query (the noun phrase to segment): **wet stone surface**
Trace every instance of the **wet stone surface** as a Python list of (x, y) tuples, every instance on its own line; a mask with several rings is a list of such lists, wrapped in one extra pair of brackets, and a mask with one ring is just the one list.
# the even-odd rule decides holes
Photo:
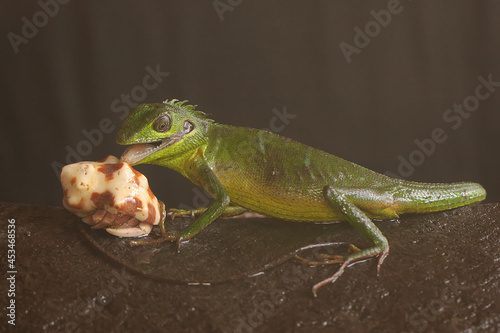
[[(313, 284), (333, 274), (340, 265), (307, 267), (291, 259), (297, 250), (312, 244), (334, 243), (314, 250), (300, 251), (301, 255), (312, 259), (315, 251), (326, 253), (342, 253), (346, 251), (345, 241), (361, 247), (368, 245), (347, 223), (321, 225), (287, 222), (271, 219), (219, 219), (178, 250), (174, 244), (167, 243), (135, 247), (129, 246), (128, 240), (116, 238), (102, 230), (91, 230), (75, 216), (61, 208), (8, 204), (0, 204), (0, 236), (2, 267), (7, 267), (7, 234), (9, 219), (16, 219), (16, 282), (15, 286), (16, 322), (15, 331), (60, 332), (127, 331), (170, 332), (184, 331), (203, 332), (427, 332), (500, 332), (500, 204), (477, 205), (439, 213), (403, 216), (399, 221), (381, 221), (376, 223), (389, 240), (391, 251), (377, 278), (376, 260), (369, 260), (350, 266), (336, 283), (321, 288), (317, 298), (312, 297), (311, 288)], [(168, 227), (182, 230), (192, 219), (177, 219)], [(5, 310), (10, 299), (3, 293), (0, 305)], [(4, 314), (1, 326), (13, 331)], [(2, 279), (2, 290), (9, 290), (9, 281)], [(187, 285), (187, 282), (201, 283), (206, 285)]]

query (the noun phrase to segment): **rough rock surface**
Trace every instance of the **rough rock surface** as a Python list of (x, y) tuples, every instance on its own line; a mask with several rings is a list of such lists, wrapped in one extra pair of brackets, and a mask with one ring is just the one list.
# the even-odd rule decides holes
[[(404, 216), (398, 221), (381, 221), (376, 223), (389, 239), (391, 251), (377, 278), (375, 259), (350, 266), (336, 283), (320, 289), (317, 299), (312, 296), (311, 285), (334, 273), (338, 265), (311, 268), (289, 259), (297, 249), (312, 244), (327, 242), (351, 242), (361, 247), (367, 244), (347, 223), (324, 225), (285, 222), (272, 219), (219, 219), (187, 243), (182, 245), (178, 254), (174, 244), (167, 243), (148, 246), (130, 247), (127, 239), (119, 239), (100, 230), (92, 230), (75, 216), (61, 208), (0, 203), (0, 236), (2, 267), (7, 267), (7, 225), (10, 219), (15, 219), (16, 241), (15, 245), (16, 331), (59, 332), (127, 331), (262, 332), (419, 332), (499, 332), (500, 325), (500, 204), (476, 205), (440, 213)], [(178, 219), (168, 227), (183, 229), (192, 219)], [(318, 249), (323, 252), (339, 253), (346, 250), (344, 246), (334, 247), (330, 246)], [(214, 285), (185, 285), (182, 281), (210, 282)], [(0, 305), (4, 310), (9, 299), (3, 291)], [(8, 281), (3, 279), (2, 291), (9, 289)], [(310, 249), (301, 255), (312, 257)], [(2, 327), (9, 327), (4, 316)], [(155, 237), (159, 232), (155, 229), (150, 237)]]

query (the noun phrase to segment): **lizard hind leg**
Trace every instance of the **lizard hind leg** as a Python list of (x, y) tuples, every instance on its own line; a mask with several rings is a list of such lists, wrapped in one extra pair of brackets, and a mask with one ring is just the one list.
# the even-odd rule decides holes
[(347, 199), (342, 193), (331, 186), (325, 186), (323, 190), (323, 194), (325, 198), (332, 206), (332, 208), (341, 213), (350, 224), (366, 239), (373, 243), (373, 246), (365, 249), (360, 249), (350, 244), (350, 249), (354, 252), (344, 256), (333, 256), (323, 255), (322, 258), (327, 260), (312, 262), (298, 258), (302, 262), (307, 264), (318, 265), (339, 263), (343, 263), (336, 273), (330, 277), (314, 285), (312, 291), (314, 296), (317, 296), (318, 289), (327, 284), (335, 282), (342, 274), (348, 266), (350, 264), (357, 261), (373, 257), (379, 257), (377, 267), (378, 273), (384, 260), (389, 253), (389, 245), (387, 239), (366, 214), (354, 204)]

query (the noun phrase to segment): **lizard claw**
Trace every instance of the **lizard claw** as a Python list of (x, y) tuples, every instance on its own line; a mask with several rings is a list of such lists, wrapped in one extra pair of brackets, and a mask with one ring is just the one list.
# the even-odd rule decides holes
[[(343, 263), (347, 258), (347, 256), (339, 255), (332, 255), (323, 253), (319, 253), (315, 256), (319, 259), (324, 259), (328, 261), (324, 262), (324, 264), (326, 264), (330, 263), (328, 260), (332, 259), (337, 261), (337, 263)], [(362, 251), (359, 248), (352, 244), (349, 244), (348, 249), (348, 251), (351, 251), (356, 253)]]
[(309, 260), (297, 255), (294, 258), (299, 262), (311, 266), (318, 266), (330, 264), (342, 264), (341, 266), (334, 275), (315, 284), (312, 289), (313, 295), (317, 297), (317, 292), (321, 287), (334, 282), (341, 276), (347, 267), (349, 265), (354, 262), (368, 258), (379, 256), (377, 267), (377, 272), (379, 274), (382, 263), (389, 253), (389, 247), (383, 248), (375, 248), (377, 247), (362, 250), (355, 246), (350, 244), (348, 248), (353, 253), (345, 255), (315, 254), (315, 257), (320, 260)]
[(176, 218), (177, 217), (194, 217), (194, 213), (193, 212), (189, 210), (185, 210), (181, 209), (169, 208), (171, 209), (167, 209), (167, 215), (169, 215), (172, 220)]
[(143, 245), (149, 245), (161, 243), (166, 242), (179, 242), (180, 238), (180, 234), (178, 231), (170, 230), (164, 233), (160, 238), (151, 240), (133, 240), (128, 243), (132, 246)]

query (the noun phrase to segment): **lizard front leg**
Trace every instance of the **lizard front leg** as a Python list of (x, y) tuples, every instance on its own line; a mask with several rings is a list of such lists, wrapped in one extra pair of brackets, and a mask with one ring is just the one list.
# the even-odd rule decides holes
[[(206, 162), (202, 156), (193, 161), (193, 165), (196, 169), (196, 173), (198, 176), (198, 182), (215, 198), (215, 202), (207, 208), (201, 208), (193, 212), (202, 214), (184, 230), (180, 232), (170, 231), (166, 231), (164, 218), (160, 225), (162, 235), (160, 239), (149, 241), (131, 241), (130, 245), (136, 245), (153, 244), (168, 241), (176, 241), (180, 246), (180, 243), (193, 237), (217, 218), (227, 209), (230, 203), (230, 198), (223, 186), (215, 174)], [(184, 211), (191, 214), (193, 211)]]
[(184, 230), (179, 235), (177, 242), (179, 244), (183, 241), (190, 239), (216, 219), (226, 210), (230, 203), (229, 195), (216, 175), (203, 157), (200, 156), (192, 161), (194, 167), (196, 171), (197, 182), (209, 193), (215, 198), (215, 202), (211, 205), (193, 222)]
[(298, 259), (303, 262), (314, 265), (338, 263), (343, 263), (338, 271), (332, 276), (314, 285), (312, 290), (314, 295), (317, 296), (317, 290), (328, 283), (332, 283), (338, 279), (348, 265), (354, 262), (367, 258), (379, 256), (377, 269), (379, 271), (384, 260), (389, 253), (389, 245), (387, 239), (366, 214), (354, 204), (347, 199), (346, 196), (332, 186), (325, 186), (323, 190), (323, 194), (325, 198), (332, 206), (332, 208), (341, 213), (352, 226), (366, 239), (372, 242), (374, 246), (364, 249), (359, 249), (354, 246), (349, 247), (355, 252), (345, 256), (333, 256), (328, 260), (324, 262), (309, 262), (299, 257)]

